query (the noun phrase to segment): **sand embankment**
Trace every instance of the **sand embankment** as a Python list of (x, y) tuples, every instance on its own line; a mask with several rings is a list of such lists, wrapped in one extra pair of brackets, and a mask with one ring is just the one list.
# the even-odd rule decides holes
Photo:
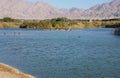
[(28, 74), (23, 73), (16, 69), (8, 65), (1, 63), (0, 64), (0, 78), (36, 78)]

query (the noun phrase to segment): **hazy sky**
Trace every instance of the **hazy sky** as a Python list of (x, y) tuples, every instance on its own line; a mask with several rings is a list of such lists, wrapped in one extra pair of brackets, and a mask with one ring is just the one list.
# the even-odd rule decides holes
[[(113, 0), (43, 0), (41, 1), (47, 2), (47, 3), (57, 7), (60, 8), (70, 8), (74, 7), (86, 9), (91, 8), (89, 7), (93, 6), (97, 4), (100, 4), (105, 2), (109, 2)], [(31, 1), (34, 2), (38, 0), (29, 0), (27, 1)]]

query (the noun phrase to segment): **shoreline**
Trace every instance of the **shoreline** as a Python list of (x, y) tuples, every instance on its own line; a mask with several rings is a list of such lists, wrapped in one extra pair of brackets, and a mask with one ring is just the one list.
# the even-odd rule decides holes
[(3, 78), (36, 78), (34, 76), (24, 73), (19, 70), (8, 65), (3, 63), (0, 63), (0, 77)]

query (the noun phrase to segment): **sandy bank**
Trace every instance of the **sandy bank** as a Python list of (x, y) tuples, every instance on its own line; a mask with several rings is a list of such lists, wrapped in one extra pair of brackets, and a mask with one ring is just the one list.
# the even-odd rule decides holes
[(0, 78), (36, 78), (32, 76), (21, 72), (18, 70), (12, 67), (11, 67), (8, 65), (1, 63), (0, 64)]

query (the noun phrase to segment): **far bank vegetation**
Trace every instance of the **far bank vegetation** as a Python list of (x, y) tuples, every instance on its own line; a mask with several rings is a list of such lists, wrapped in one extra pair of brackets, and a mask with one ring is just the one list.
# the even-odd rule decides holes
[(0, 19), (0, 28), (19, 28), (22, 22), (21, 21), (17, 19), (13, 19), (9, 17), (4, 17), (6, 18)]
[(69, 20), (70, 19), (64, 18), (55, 18), (57, 19), (53, 19), (49, 20), (50, 19), (46, 20), (42, 20), (38, 21), (32, 20), (27, 21), (29, 20), (23, 22), (23, 24), (21, 24), (20, 28), (24, 28), (35, 29), (63, 29), (70, 28), (75, 25), (77, 25), (77, 22)]
[(8, 17), (4, 17), (6, 18), (0, 19), (0, 28), (20, 28), (35, 29), (51, 29), (49, 30), (56, 29), (61, 29), (76, 28), (115, 28), (120, 27), (120, 19), (109, 19), (95, 20), (91, 20), (83, 19), (85, 20), (81, 19), (83, 20), (77, 19), (71, 20), (67, 18), (64, 17), (51, 19), (41, 20), (27, 20), (19, 19), (15, 19)]

